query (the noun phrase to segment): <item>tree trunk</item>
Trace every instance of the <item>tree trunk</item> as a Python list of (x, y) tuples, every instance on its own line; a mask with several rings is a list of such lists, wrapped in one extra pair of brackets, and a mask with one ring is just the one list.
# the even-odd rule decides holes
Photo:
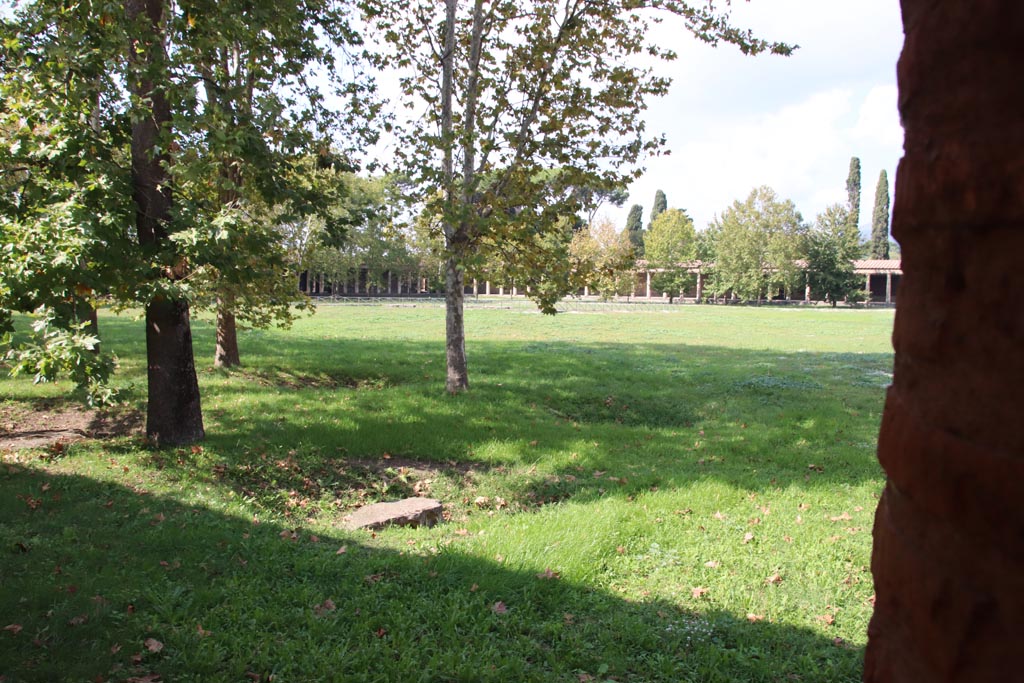
[(464, 273), (457, 258), (453, 256), (448, 259), (446, 267), (446, 356), (447, 366), (446, 389), (449, 393), (455, 394), (469, 389), (468, 372), (465, 348), (464, 316)]
[[(126, 15), (129, 21), (146, 29), (127, 46), (130, 69), (129, 88), (133, 96), (146, 103), (133, 115), (131, 127), (131, 161), (133, 196), (136, 206), (136, 224), (139, 242), (143, 248), (164, 247), (170, 242), (167, 228), (172, 200), (166, 168), (170, 160), (165, 152), (158, 152), (163, 134), (170, 128), (171, 114), (163, 83), (153, 80), (153, 73), (166, 76), (166, 57), (162, 35), (164, 0), (126, 0)], [(157, 297), (146, 306), (146, 330), (148, 391), (147, 436), (158, 446), (193, 443), (204, 438), (199, 392), (194, 365), (188, 302)], [(173, 279), (184, 277), (184, 265), (179, 263), (167, 268), (166, 276)], [(143, 15), (145, 22), (137, 21)]]
[(877, 452), (888, 479), (875, 517), (872, 565), (877, 600), (868, 633), (864, 678), (870, 683), (964, 682), (979, 683), (1020, 680), (1024, 617), (1024, 432), (1020, 426), (1024, 392), (1024, 269), (1019, 265), (1024, 246), (1024, 169), (1021, 160), (1024, 96), (1019, 75), (1024, 71), (1024, 4), (1017, 0), (901, 0), (905, 42), (898, 69), (900, 114), (905, 130), (905, 152), (896, 179), (893, 232), (902, 247), (903, 274), (893, 336), (895, 355), (893, 384), (888, 391)]
[(233, 309), (230, 302), (218, 299), (218, 303), (216, 323), (216, 341), (214, 367), (225, 368), (240, 366), (240, 359), (237, 340), (237, 334), (235, 317), (232, 311)]
[(188, 302), (180, 300), (156, 299), (146, 309), (146, 333), (148, 368), (148, 390), (147, 435), (151, 442), (160, 447), (194, 443), (204, 438), (200, 399), (193, 357)]

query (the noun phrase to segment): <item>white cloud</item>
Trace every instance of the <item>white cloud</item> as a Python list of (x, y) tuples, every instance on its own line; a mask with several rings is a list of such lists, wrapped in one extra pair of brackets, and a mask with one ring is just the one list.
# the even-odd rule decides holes
[[(666, 99), (652, 103), (648, 114), (649, 130), (666, 132), (670, 156), (648, 160), (646, 173), (630, 187), (631, 198), (624, 208), (608, 210), (613, 221), (621, 227), (630, 204), (639, 203), (648, 211), (656, 189), (665, 190), (670, 205), (687, 208), (700, 229), (736, 199), (744, 199), (753, 187), (769, 184), (782, 197), (792, 199), (809, 222), (830, 203), (846, 201), (845, 184), (851, 156), (861, 158), (862, 180), (861, 227), (867, 231), (879, 170), (886, 169), (892, 182), (903, 143), (896, 105), (895, 65), (902, 40), (898, 4), (889, 0), (863, 0), (857, 3), (807, 2), (803, 0), (764, 1), (734, 4), (734, 23), (754, 28), (756, 34), (801, 44), (794, 57), (743, 57), (727, 46), (714, 49), (677, 39), (681, 59), (669, 67), (675, 85)], [(662, 24), (663, 37), (671, 35)]]

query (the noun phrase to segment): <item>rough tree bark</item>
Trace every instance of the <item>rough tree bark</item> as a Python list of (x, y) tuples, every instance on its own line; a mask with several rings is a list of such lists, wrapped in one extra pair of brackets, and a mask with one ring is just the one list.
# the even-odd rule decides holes
[[(133, 96), (148, 103), (145, 114), (133, 117), (131, 132), (131, 154), (133, 197), (137, 207), (136, 224), (140, 246), (144, 248), (161, 245), (169, 240), (166, 224), (169, 219), (172, 200), (166, 170), (167, 154), (159, 151), (162, 131), (170, 127), (171, 113), (166, 95), (157, 79), (167, 58), (161, 32), (164, 24), (164, 0), (125, 0), (126, 16), (136, 32), (128, 48), (130, 67), (129, 87)], [(147, 435), (157, 446), (193, 443), (204, 438), (199, 391), (194, 364), (188, 305), (186, 301), (157, 297), (146, 307), (146, 331), (148, 382)], [(172, 269), (166, 276), (174, 278), (184, 275)]]
[(216, 341), (214, 361), (214, 366), (220, 368), (240, 366), (240, 357), (237, 338), (237, 330), (233, 305), (223, 297), (218, 297), (216, 321)]
[(875, 519), (872, 567), (876, 589), (876, 609), (870, 625), (864, 679), (870, 682), (970, 681), (976, 682), (1020, 680), (1024, 603), (1024, 432), (1019, 425), (1024, 391), (1024, 274), (1019, 262), (1024, 250), (1024, 93), (1019, 76), (1024, 70), (1024, 4), (1017, 0), (902, 0), (905, 45), (899, 64), (900, 113), (905, 127), (905, 155), (898, 169), (892, 231), (902, 246), (903, 276), (893, 339), (896, 353), (893, 385), (888, 393), (879, 442), (879, 459), (889, 477)]

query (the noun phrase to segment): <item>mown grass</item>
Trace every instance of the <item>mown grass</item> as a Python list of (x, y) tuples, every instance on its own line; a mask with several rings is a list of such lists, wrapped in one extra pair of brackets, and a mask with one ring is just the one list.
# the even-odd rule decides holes
[[(859, 681), (872, 593), (869, 565), (871, 518), (883, 480), (873, 450), (890, 366), (891, 312), (689, 307), (669, 313), (539, 315), (505, 311), (467, 311), (472, 392), (455, 398), (443, 395), (443, 311), (435, 308), (326, 307), (288, 331), (248, 331), (241, 338), (244, 368), (230, 373), (212, 370), (212, 327), (200, 320), (194, 330), (208, 437), (201, 448), (152, 451), (132, 437), (6, 455), (0, 481), (0, 629), (0, 680), (13, 681), (384, 681)], [(338, 522), (359, 504), (423, 493), (443, 498), (452, 519), (432, 529), (347, 532)], [(102, 317), (103, 341), (121, 357), (119, 381), (137, 404), (145, 394), (142, 324), (126, 317)], [(67, 389), (3, 380), (0, 391), (17, 407)]]

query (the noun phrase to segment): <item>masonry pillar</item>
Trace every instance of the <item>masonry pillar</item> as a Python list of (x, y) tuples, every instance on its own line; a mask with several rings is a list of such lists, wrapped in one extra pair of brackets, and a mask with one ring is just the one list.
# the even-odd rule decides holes
[(1024, 504), (1024, 433), (1019, 424), (1024, 397), (1024, 268), (1019, 267), (1024, 248), (1024, 93), (1019, 76), (1024, 70), (1024, 4), (1018, 0), (901, 0), (906, 43), (898, 66), (900, 115), (905, 129), (905, 154), (897, 173), (892, 232), (901, 245), (903, 269), (894, 332), (895, 368), (883, 415), (878, 454), (888, 480), (875, 517), (872, 569), (876, 591), (875, 611), (869, 627), (864, 679), (871, 683), (942, 681), (981, 683), (1024, 679)]
[(485, 282), (485, 295), (490, 296), (491, 294), (491, 284), (489, 280), (488, 280), (486, 281)]
[(698, 272), (697, 276), (696, 295), (696, 303), (701, 304), (703, 297), (704, 281), (704, 277), (703, 273)]
[(891, 304), (892, 292), (892, 273), (886, 273), (886, 304)]
[(649, 270), (645, 271), (646, 279), (646, 286), (645, 290), (646, 298), (649, 299), (652, 297), (651, 280), (651, 274)]

